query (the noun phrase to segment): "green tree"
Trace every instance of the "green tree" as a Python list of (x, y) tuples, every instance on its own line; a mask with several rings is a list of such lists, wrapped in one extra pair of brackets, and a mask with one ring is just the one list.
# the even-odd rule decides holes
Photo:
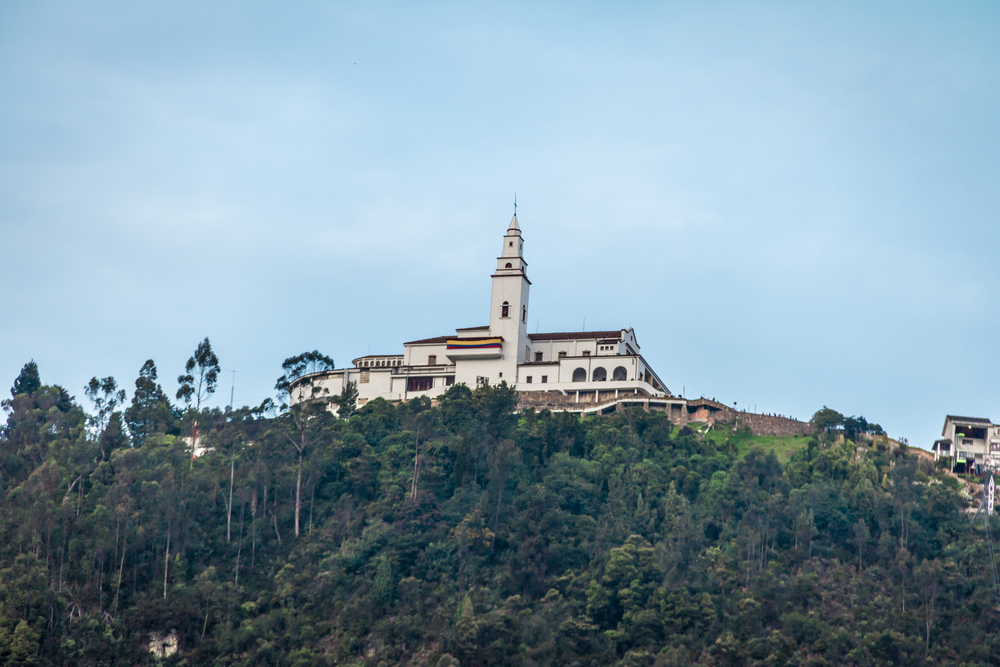
[(288, 411), (281, 430), (287, 442), (293, 446), (297, 453), (297, 467), (294, 520), (295, 536), (300, 537), (301, 496), (303, 461), (315, 430), (324, 420), (328, 413), (328, 408), (332, 401), (326, 388), (307, 379), (293, 387), (296, 380), (312, 372), (333, 368), (333, 360), (313, 350), (284, 360), (282, 367), (285, 372), (276, 382), (275, 389), (282, 393), (285, 401), (283, 405)]
[(109, 376), (99, 380), (94, 376), (85, 387), (85, 394), (94, 405), (96, 412), (90, 419), (91, 426), (96, 429), (96, 436), (100, 450), (101, 460), (105, 460), (112, 449), (123, 444), (123, 435), (121, 425), (121, 416), (117, 409), (123, 405), (126, 399), (126, 394), (124, 390), (119, 388), (114, 378)]
[(275, 388), (291, 402), (317, 398), (322, 391), (320, 386), (308, 381), (299, 383), (293, 397), (291, 385), (299, 378), (319, 372), (333, 369), (335, 365), (333, 359), (315, 350), (286, 358), (282, 365), (284, 373), (276, 382)]
[(16, 627), (10, 645), (10, 653), (7, 664), (12, 666), (29, 667), (38, 664), (39, 636), (28, 624), (25, 620), (20, 620)]
[(819, 432), (827, 433), (843, 426), (845, 417), (842, 414), (823, 405), (823, 408), (817, 411), (810, 420), (810, 424)]
[(12, 397), (21, 394), (32, 394), (41, 387), (41, 383), (37, 363), (32, 360), (23, 366), (11, 389), (11, 393)]
[(333, 400), (338, 407), (338, 416), (342, 419), (348, 419), (355, 411), (359, 393), (355, 382), (351, 381), (346, 384), (343, 388), (341, 394)]
[(395, 582), (393, 577), (392, 564), (387, 555), (383, 553), (379, 557), (372, 583), (371, 591), (373, 600), (379, 605), (384, 607), (390, 604), (395, 593)]
[(216, 390), (220, 369), (218, 357), (213, 351), (208, 336), (197, 347), (195, 353), (190, 357), (185, 366), (185, 374), (180, 375), (177, 380), (180, 385), (176, 395), (177, 400), (183, 400), (188, 406), (194, 400), (196, 412), (200, 410), (200, 405)]
[(140, 447), (151, 437), (157, 434), (179, 434), (176, 426), (177, 418), (167, 396), (157, 382), (157, 370), (154, 362), (151, 358), (144, 363), (135, 382), (135, 390), (130, 407), (125, 412), (126, 423), (135, 446)]

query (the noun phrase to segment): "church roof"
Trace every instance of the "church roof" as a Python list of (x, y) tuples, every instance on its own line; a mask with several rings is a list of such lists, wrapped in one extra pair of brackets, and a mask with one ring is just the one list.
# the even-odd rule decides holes
[[(406, 342), (404, 346), (412, 345), (433, 344), (443, 344), (453, 340), (470, 341), (475, 341), (488, 339), (494, 339), (503, 340), (503, 336), (489, 336), (448, 335)], [(473, 329), (468, 329), (465, 331), (470, 331)], [(482, 328), (476, 328), (477, 331)]]
[(535, 334), (528, 334), (528, 337), (533, 340), (576, 340), (583, 339), (587, 340), (594, 339), (611, 339), (618, 340), (621, 334), (621, 330), (615, 330), (611, 331), (572, 332)]
[(520, 230), (516, 214), (515, 212), (508, 229), (508, 232), (512, 230), (520, 231)]
[(403, 345), (435, 344), (441, 344), (446, 343), (448, 339), (453, 339), (456, 337), (453, 335), (451, 336), (442, 336), (406, 342)]

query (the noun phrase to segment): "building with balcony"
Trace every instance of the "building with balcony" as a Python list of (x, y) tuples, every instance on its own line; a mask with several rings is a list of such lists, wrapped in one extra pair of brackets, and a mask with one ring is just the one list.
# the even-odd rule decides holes
[(994, 424), (987, 418), (967, 417), (947, 415), (944, 423), (941, 439), (935, 441), (932, 450), (936, 460), (942, 457), (950, 457), (955, 472), (973, 472), (979, 474), (986, 470), (1000, 470), (1000, 425)]
[(319, 394), (330, 396), (339, 394), (347, 382), (357, 383), (359, 407), (378, 397), (395, 403), (419, 396), (437, 397), (458, 382), (470, 387), (505, 382), (522, 392), (558, 394), (564, 403), (599, 403), (625, 396), (641, 399), (671, 398), (668, 388), (643, 357), (633, 328), (591, 332), (527, 333), (530, 285), (523, 253), (524, 243), (515, 213), (503, 237), (501, 253), (493, 271), (488, 323), (481, 326), (455, 329), (453, 333), (403, 343), (403, 354), (363, 356), (353, 360), (351, 367), (310, 374), (292, 382), (292, 401)]

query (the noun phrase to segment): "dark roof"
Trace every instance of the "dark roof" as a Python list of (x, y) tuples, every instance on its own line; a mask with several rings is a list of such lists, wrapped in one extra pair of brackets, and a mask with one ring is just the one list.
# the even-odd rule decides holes
[(533, 340), (563, 340), (592, 339), (606, 339), (611, 338), (618, 340), (621, 334), (621, 330), (609, 331), (575, 332), (533, 334), (528, 333), (528, 337)]
[(435, 344), (446, 343), (447, 340), (457, 338), (453, 335), (451, 336), (441, 336), (430, 338), (406, 342), (404, 345), (431, 344)]
[(954, 422), (958, 422), (981, 423), (989, 425), (992, 423), (989, 418), (967, 417), (963, 416), (947, 415), (945, 420), (950, 420)]
[(469, 327), (461, 328), (457, 328), (456, 331), (466, 331), (475, 330), (488, 329), (490, 325), (483, 325), (485, 326)]

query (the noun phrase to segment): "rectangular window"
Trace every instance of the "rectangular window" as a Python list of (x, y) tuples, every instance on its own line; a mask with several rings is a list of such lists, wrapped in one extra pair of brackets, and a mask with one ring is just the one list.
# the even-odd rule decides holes
[(445, 386), (450, 386), (454, 385), (455, 381), (455, 376), (453, 375), (448, 375), (450, 376), (445, 376)]
[(541, 375), (541, 383), (547, 383), (547, 376), (543, 375), (542, 377)]
[(432, 365), (432, 366), (437, 364), (437, 359), (436, 355), (429, 355), (428, 358), (428, 365)]
[(542, 362), (543, 360), (543, 353), (541, 352), (536, 352), (535, 355), (535, 362)]
[(567, 354), (567, 352), (565, 351), (562, 351), (558, 352), (558, 358), (561, 359), (566, 358)]
[(527, 376), (526, 379), (526, 383), (532, 383), (532, 376)]
[(432, 377), (412, 377), (407, 379), (407, 392), (413, 392), (426, 391), (432, 388)]
[(369, 383), (370, 379), (370, 371), (367, 369), (361, 371), (360, 376), (359, 383)]
[(591, 353), (590, 350), (585, 350), (582, 352), (582, 356), (586, 356), (584, 357), (590, 356)]

